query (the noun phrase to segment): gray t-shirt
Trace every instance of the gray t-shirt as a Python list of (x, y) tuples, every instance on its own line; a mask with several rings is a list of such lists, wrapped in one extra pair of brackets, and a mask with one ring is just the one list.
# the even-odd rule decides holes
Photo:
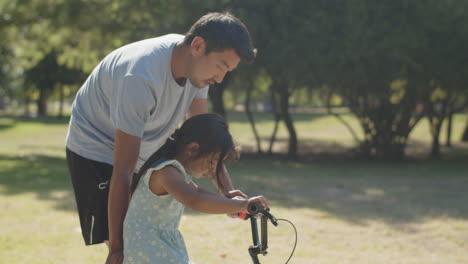
[(115, 131), (119, 129), (128, 134), (142, 138), (136, 169), (140, 168), (148, 157), (162, 146), (184, 118), (194, 98), (207, 98), (208, 87), (196, 88), (188, 79), (184, 87), (176, 84), (171, 71), (171, 58), (173, 49), (178, 42), (182, 41), (183, 35), (172, 34), (141, 41), (124, 46), (112, 52), (100, 62), (90, 75), (78, 92), (72, 107), (72, 114), (66, 141), (66, 146), (72, 151), (86, 158), (113, 165), (113, 155)]

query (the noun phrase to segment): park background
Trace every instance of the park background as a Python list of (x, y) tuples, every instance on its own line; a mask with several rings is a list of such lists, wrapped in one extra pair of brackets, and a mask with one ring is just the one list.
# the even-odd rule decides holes
[[(233, 134), (243, 151), (240, 161), (228, 165), (235, 186), (250, 195), (263, 194), (270, 200), (273, 215), (293, 221), (298, 229), (298, 245), (291, 263), (468, 263), (468, 52), (468, 2), (463, 0), (396, 0), (392, 1), (346, 0), (233, 1), (227, 0), (173, 1), (155, 0), (0, 0), (0, 209), (0, 263), (103, 263), (107, 252), (104, 245), (85, 247), (81, 237), (74, 199), (65, 161), (64, 145), (71, 104), (76, 92), (94, 66), (110, 51), (128, 43), (169, 33), (185, 33), (193, 22), (207, 12), (229, 10), (244, 21), (258, 50), (258, 56), (254, 65), (243, 65), (210, 90), (211, 110), (226, 116)], [(181, 225), (190, 254), (196, 263), (250, 263), (247, 249), (251, 242), (249, 223), (219, 215), (208, 215), (187, 211)], [(261, 259), (266, 263), (285, 263), (294, 243), (293, 228), (281, 222), (279, 227), (270, 229), (270, 253)]]

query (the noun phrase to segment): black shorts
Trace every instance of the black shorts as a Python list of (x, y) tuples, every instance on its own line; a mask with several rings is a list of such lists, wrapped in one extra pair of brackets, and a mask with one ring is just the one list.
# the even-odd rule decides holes
[(112, 174), (113, 166), (108, 164), (91, 160), (83, 157), (73, 152), (67, 148), (66, 153), (67, 162), (75, 195), (76, 202), (79, 215), (82, 234), (86, 245), (91, 245), (101, 243), (108, 239), (108, 198), (110, 181)]

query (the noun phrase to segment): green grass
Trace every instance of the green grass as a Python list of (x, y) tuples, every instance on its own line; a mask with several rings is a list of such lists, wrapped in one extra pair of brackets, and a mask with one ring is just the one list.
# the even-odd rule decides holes
[[(263, 194), (271, 201), (272, 213), (279, 218), (286, 218), (294, 222), (299, 232), (298, 247), (291, 263), (326, 263), (335, 264), (358, 263), (446, 263), (451, 264), (468, 263), (468, 191), (468, 164), (463, 159), (421, 160), (393, 163), (389, 162), (341, 161), (326, 160), (308, 163), (297, 163), (251, 158), (230, 165), (230, 172), (235, 185), (250, 195)], [(67, 122), (48, 119), (37, 121), (4, 118), (0, 120), (0, 203), (1, 213), (0, 258), (2, 263), (103, 263), (107, 251), (104, 245), (85, 247), (80, 234), (74, 199), (64, 157), (64, 144)], [(250, 263), (247, 249), (251, 242), (249, 222), (218, 215), (209, 215), (187, 211), (182, 220), (181, 229), (193, 260), (197, 263)], [(297, 115), (296, 119), (299, 137), (313, 146), (347, 149), (355, 144), (346, 129), (332, 117), (316, 115)], [(261, 259), (266, 263), (285, 263), (293, 243), (293, 229), (281, 221), (279, 228), (270, 227), (270, 253)], [(254, 146), (249, 126), (241, 114), (231, 113), (229, 117), (233, 133), (242, 146)], [(421, 123), (412, 136), (413, 148), (426, 148), (430, 138), (427, 132), (427, 124)], [(466, 153), (466, 145), (457, 142), (466, 117), (461, 115), (456, 117), (456, 128), (454, 139), (460, 154)], [(272, 126), (268, 115), (257, 115), (262, 135), (267, 136)], [(284, 141), (286, 134), (282, 126), (280, 136)], [(210, 186), (206, 181), (201, 181), (202, 186)], [(453, 154), (447, 152), (443, 154), (448, 157)], [(353, 125), (358, 125), (347, 116)]]

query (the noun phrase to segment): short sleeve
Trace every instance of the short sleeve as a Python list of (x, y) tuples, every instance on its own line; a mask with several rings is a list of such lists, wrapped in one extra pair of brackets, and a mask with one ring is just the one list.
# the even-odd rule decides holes
[(208, 96), (209, 86), (206, 86), (202, 88), (197, 88), (199, 89), (196, 94), (195, 97), (195, 98), (200, 99), (204, 99), (208, 98)]
[(113, 93), (110, 105), (110, 110), (111, 122), (115, 129), (119, 129), (128, 134), (142, 138), (146, 122), (151, 113), (151, 110), (156, 108), (155, 107), (157, 100), (151, 91), (151, 87), (147, 81), (140, 77), (133, 75), (125, 76), (121, 87), (116, 87), (116, 91)]
[(149, 188), (149, 181), (151, 176), (154, 171), (163, 169), (165, 167), (169, 165), (173, 166), (179, 170), (184, 176), (185, 180), (186, 183), (190, 183), (192, 179), (192, 176), (186, 172), (186, 171), (182, 164), (176, 160), (168, 160), (166, 161), (161, 163), (147, 170), (144, 175), (142, 180)]

